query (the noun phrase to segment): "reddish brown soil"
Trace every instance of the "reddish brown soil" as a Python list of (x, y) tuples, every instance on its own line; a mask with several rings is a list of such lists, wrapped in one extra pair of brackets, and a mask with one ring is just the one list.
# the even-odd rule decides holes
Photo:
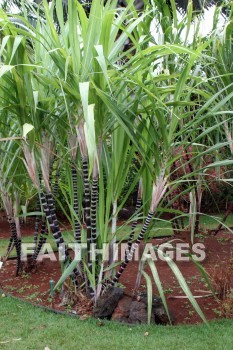
[[(233, 288), (233, 235), (222, 232), (216, 237), (205, 235), (195, 239), (194, 243), (199, 242), (205, 244), (206, 258), (202, 264), (208, 274), (210, 279), (216, 290), (222, 287), (219, 283), (215, 284), (216, 276), (220, 276), (223, 272), (223, 277), (227, 279), (223, 281), (224, 286), (228, 281)], [(191, 305), (188, 299), (184, 298), (184, 293), (180, 287), (178, 282), (167, 263), (158, 259), (156, 266), (165, 291), (168, 305), (175, 319), (175, 324), (193, 324), (202, 321)], [(194, 296), (203, 296), (196, 299), (207, 320), (210, 320), (221, 316), (221, 303), (217, 302), (213, 296), (210, 296), (211, 293), (203, 277), (194, 263), (190, 261), (181, 262), (175, 261), (187, 282), (190, 289)], [(122, 278), (122, 282), (126, 287), (130, 291), (135, 282), (135, 277), (137, 274), (137, 264), (133, 263), (131, 267)], [(188, 233), (177, 235), (177, 238), (189, 243), (191, 247), (190, 236)], [(143, 279), (139, 290), (146, 290), (146, 284)], [(161, 241), (168, 241), (168, 239), (164, 240), (157, 239), (152, 243), (161, 245)], [(231, 268), (231, 275), (228, 273), (225, 277), (224, 272)], [(148, 267), (144, 270), (150, 274), (150, 269)], [(157, 293), (156, 287), (154, 287), (154, 292)]]
[[(52, 305), (49, 295), (49, 281), (52, 279), (57, 282), (61, 274), (59, 262), (52, 262), (48, 259), (38, 264), (35, 271), (26, 273), (19, 277), (15, 277), (15, 270), (16, 260), (11, 260), (7, 261), (0, 271), (0, 289), (5, 292), (36, 304), (48, 306), (58, 310), (64, 310), (82, 315), (91, 314), (91, 306), (88, 300), (81, 294), (77, 297), (80, 301), (68, 307), (60, 305), (61, 301), (59, 293), (55, 295)], [(184, 296), (184, 292), (181, 289), (174, 275), (165, 261), (157, 260), (156, 264), (166, 295), (168, 306), (172, 312), (175, 320), (175, 324), (193, 324), (201, 321), (200, 317), (196, 314), (187, 298), (179, 298)], [(215, 279), (214, 275), (220, 276), (223, 270), (224, 274), (233, 262), (233, 235), (228, 233), (220, 232), (217, 237), (213, 237), (206, 234), (199, 235), (194, 241), (204, 243), (206, 248), (206, 259), (202, 264), (208, 273), (211, 280)], [(208, 320), (221, 317), (221, 303), (217, 302), (213, 296), (209, 296), (210, 292), (202, 276), (196, 267), (192, 262), (176, 262), (178, 266), (185, 278), (194, 296), (203, 296), (196, 299), (205, 315)], [(120, 281), (126, 287), (125, 292), (132, 295), (138, 270), (138, 262), (132, 262), (127, 268)], [(1, 219), (1, 225), (0, 238), (9, 237), (8, 229), (6, 221)], [(28, 226), (23, 228), (23, 235), (31, 235), (33, 231), (32, 221)], [(177, 239), (190, 243), (190, 236), (186, 233), (177, 235)], [(146, 290), (146, 282), (142, 279), (139, 290), (145, 292)], [(229, 282), (233, 289), (233, 275), (229, 275), (224, 277), (231, 280), (223, 282), (225, 283)], [(152, 244), (160, 244), (169, 239), (154, 239)], [(159, 294), (154, 285), (154, 293)], [(148, 265), (145, 270), (149, 273)], [(216, 287), (220, 287), (220, 281), (219, 283)], [(141, 245), (140, 249), (143, 249)]]

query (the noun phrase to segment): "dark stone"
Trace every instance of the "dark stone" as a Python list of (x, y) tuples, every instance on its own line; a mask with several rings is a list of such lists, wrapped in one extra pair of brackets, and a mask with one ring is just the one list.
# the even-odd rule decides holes
[[(152, 299), (152, 314), (154, 315), (155, 323), (157, 324), (161, 324), (165, 325), (170, 323), (168, 315), (164, 306), (161, 298), (157, 296), (153, 296)], [(139, 300), (146, 304), (147, 306), (148, 302), (147, 295), (145, 292), (144, 294), (140, 295)], [(171, 312), (169, 312), (171, 323), (175, 322), (174, 321)]]
[[(148, 294), (144, 293), (140, 295), (132, 301), (132, 297), (125, 295), (120, 299), (117, 306), (114, 311), (112, 315), (112, 320), (125, 323), (136, 324), (148, 323), (148, 302), (147, 295)], [(153, 296), (152, 300), (151, 323), (161, 324), (165, 325), (170, 323), (169, 318), (167, 314), (161, 298), (157, 296)], [(171, 323), (173, 323), (173, 317), (170, 312)]]
[[(135, 324), (139, 323), (139, 324), (148, 322), (148, 315), (147, 306), (144, 302), (140, 301), (133, 301), (131, 304), (130, 308), (129, 319), (129, 323), (133, 323)], [(154, 316), (152, 312), (151, 319), (151, 323), (154, 323), (155, 319), (154, 320)]]
[(128, 321), (130, 311), (130, 307), (132, 302), (132, 298), (126, 295), (124, 295), (119, 301), (117, 306), (114, 311), (112, 315), (112, 320), (120, 322), (127, 323)]
[(99, 297), (93, 310), (94, 317), (102, 319), (107, 318), (105, 319), (110, 319), (112, 315), (114, 310), (123, 294), (123, 289), (118, 287), (109, 287), (102, 296)]

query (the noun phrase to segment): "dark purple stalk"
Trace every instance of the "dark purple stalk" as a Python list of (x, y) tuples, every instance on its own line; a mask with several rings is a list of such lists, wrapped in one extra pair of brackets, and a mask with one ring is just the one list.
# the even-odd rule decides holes
[(17, 257), (16, 272), (16, 276), (18, 276), (20, 271), (21, 265), (21, 239), (18, 239), (17, 237), (17, 233), (16, 226), (15, 222), (13, 218), (9, 216), (8, 219), (8, 221), (10, 225), (11, 234), (14, 242), (14, 244), (16, 248)]
[(74, 227), (75, 225), (74, 236), (75, 240), (79, 243), (81, 243), (81, 228), (78, 220), (77, 219), (77, 218), (79, 214), (78, 200), (78, 196), (77, 177), (77, 171), (75, 165), (76, 164), (73, 164), (72, 171), (73, 193), (74, 206), (73, 208), (76, 215), (75, 219), (74, 220)]
[(122, 262), (118, 271), (115, 275), (110, 284), (110, 286), (114, 286), (119, 280), (122, 274), (126, 268), (129, 262), (131, 261), (136, 250), (144, 237), (144, 236), (153, 217), (153, 212), (149, 211), (149, 212), (146, 219), (144, 224), (138, 237), (136, 241), (136, 242), (133, 243), (130, 250), (126, 256), (125, 257), (124, 261)]

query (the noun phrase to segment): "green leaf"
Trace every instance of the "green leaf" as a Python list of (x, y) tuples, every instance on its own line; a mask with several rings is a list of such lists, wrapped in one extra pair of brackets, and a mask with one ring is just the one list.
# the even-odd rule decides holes
[(151, 321), (152, 307), (152, 300), (153, 296), (152, 293), (152, 283), (149, 275), (144, 271), (142, 271), (142, 273), (146, 281), (147, 287), (147, 299), (148, 315), (148, 323), (149, 325)]
[(14, 67), (15, 66), (9, 65), (3, 65), (2, 67), (1, 65), (0, 72), (0, 78), (8, 72), (12, 70)]
[(198, 314), (205, 323), (207, 322), (205, 317), (203, 313), (190, 290), (186, 281), (178, 267), (175, 263), (170, 257), (166, 255), (159, 249), (158, 250), (158, 254), (164, 259), (165, 259), (171, 269), (176, 277), (182, 289), (187, 296), (190, 302)]
[(77, 260), (73, 260), (70, 265), (66, 268), (56, 285), (55, 284), (54, 290), (58, 289), (69, 276), (70, 278), (70, 276), (74, 270), (77, 266), (78, 262)]
[(10, 64), (20, 44), (24, 38), (23, 36), (16, 36), (15, 38), (13, 47), (10, 60), (9, 63)]
[(150, 258), (146, 260), (147, 261), (151, 270), (154, 280), (159, 292), (159, 294), (161, 298), (167, 314), (169, 318), (171, 324), (171, 322), (170, 316), (167, 304), (165, 297), (165, 296), (159, 275), (154, 261)]

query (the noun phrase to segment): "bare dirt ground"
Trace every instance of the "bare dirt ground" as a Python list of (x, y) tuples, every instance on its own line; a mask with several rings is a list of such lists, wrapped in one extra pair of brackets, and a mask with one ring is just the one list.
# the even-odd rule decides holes
[[(15, 277), (16, 264), (16, 260), (9, 260), (5, 263), (0, 271), (0, 289), (4, 292), (28, 301), (32, 303), (50, 307), (59, 310), (76, 313), (80, 315), (91, 314), (92, 307), (89, 301), (80, 293), (77, 302), (72, 305), (66, 305), (62, 306), (59, 293), (56, 293), (52, 302), (49, 293), (49, 282), (52, 278), (56, 283), (61, 275), (61, 268), (59, 262), (52, 262), (47, 258), (38, 264), (35, 270), (28, 273), (24, 273), (19, 277)], [(206, 258), (202, 264), (209, 276), (215, 287), (217, 292), (221, 293), (225, 287), (233, 288), (233, 235), (222, 231), (215, 237), (208, 234), (199, 234), (194, 241), (205, 245)], [(167, 263), (158, 259), (156, 265), (165, 293), (168, 305), (174, 317), (175, 324), (193, 324), (201, 322), (200, 318), (196, 313), (180, 287), (175, 277)], [(185, 278), (191, 291), (195, 297), (207, 320), (224, 317), (222, 303), (216, 300), (211, 293), (207, 284), (203, 277), (195, 265), (190, 261), (176, 261), (177, 265)], [(133, 261), (127, 268), (120, 281), (125, 287), (125, 293), (132, 295), (133, 293), (138, 270), (138, 262)], [(9, 228), (5, 217), (0, 217), (0, 240), (9, 236)], [(22, 234), (25, 236), (33, 234), (34, 226), (32, 221), (29, 221), (27, 225), (23, 225)], [(190, 236), (186, 231), (174, 237), (183, 242), (190, 243)], [(153, 239), (153, 245), (160, 244), (168, 240), (168, 238)], [(146, 292), (146, 282), (142, 279), (139, 289), (140, 292)], [(154, 284), (153, 289), (155, 294), (159, 294)], [(148, 265), (145, 270), (151, 275)], [(144, 249), (141, 245), (140, 250)], [(231, 313), (227, 316), (231, 317)]]

